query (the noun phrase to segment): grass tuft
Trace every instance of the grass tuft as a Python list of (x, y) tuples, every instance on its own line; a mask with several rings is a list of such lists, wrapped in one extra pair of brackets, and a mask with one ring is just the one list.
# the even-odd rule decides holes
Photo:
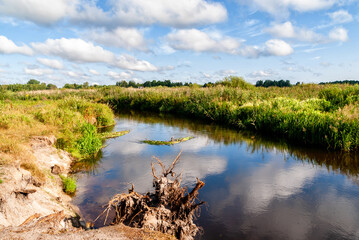
[(76, 187), (76, 182), (75, 178), (71, 177), (67, 177), (62, 175), (60, 175), (60, 177), (62, 181), (63, 187), (63, 191), (68, 194), (71, 195), (75, 193), (76, 191), (77, 185)]
[(195, 138), (190, 136), (188, 137), (181, 138), (175, 139), (171, 139), (170, 141), (166, 141), (150, 140), (146, 140), (140, 142), (146, 143), (152, 145), (171, 145), (187, 141), (193, 138)]

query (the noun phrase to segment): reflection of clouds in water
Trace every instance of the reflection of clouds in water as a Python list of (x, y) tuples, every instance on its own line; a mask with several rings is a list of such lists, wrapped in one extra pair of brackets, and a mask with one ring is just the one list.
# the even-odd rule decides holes
[(174, 145), (175, 148), (178, 149), (183, 149), (186, 151), (198, 152), (199, 151), (208, 146), (211, 141), (207, 136), (196, 136), (196, 137), (185, 142), (183, 142), (179, 144)]
[(121, 142), (115, 142), (107, 147), (106, 151), (115, 152), (117, 152), (125, 155), (138, 154), (145, 150), (147, 147), (147, 145), (133, 141), (133, 142), (130, 141), (125, 143)]
[[(246, 180), (249, 190), (247, 194), (245, 206), (246, 211), (253, 213), (257, 213), (266, 209), (273, 199), (278, 198), (287, 198), (294, 194), (299, 193), (306, 183), (308, 183), (315, 177), (316, 171), (313, 167), (296, 164), (286, 169), (285, 162), (281, 161), (271, 161), (258, 170)], [(235, 187), (233, 190), (236, 191)]]
[(202, 180), (210, 175), (214, 175), (223, 173), (226, 169), (227, 164), (227, 160), (223, 157), (217, 156), (205, 156), (189, 155), (181, 156), (181, 160), (176, 168), (178, 173), (182, 171), (183, 173), (183, 177), (182, 184), (184, 185), (191, 186), (195, 185), (197, 177)]
[(254, 172), (239, 172), (237, 175), (227, 178), (229, 183), (229, 192), (225, 198), (218, 200), (214, 209), (219, 215), (221, 210), (235, 202), (239, 198), (241, 198), (242, 206), (246, 213), (259, 213), (266, 210), (268, 206), (274, 199), (287, 198), (295, 194), (300, 192), (302, 188), (314, 178), (316, 174), (316, 170), (312, 166), (298, 164), (288, 167), (282, 159), (273, 159), (260, 167), (254, 168)]
[[(229, 185), (219, 189), (213, 189), (206, 198), (210, 199), (209, 206), (209, 213), (218, 223), (223, 224), (237, 234), (240, 232), (246, 236), (254, 236), (261, 238), (280, 236), (284, 239), (318, 239), (332, 236), (332, 238), (344, 237), (351, 239), (359, 237), (359, 216), (355, 213), (359, 212), (358, 198), (353, 198), (351, 189), (347, 194), (334, 188), (322, 189), (332, 184), (326, 182), (309, 185), (318, 177), (329, 174), (323, 169), (317, 169), (310, 165), (303, 165), (297, 162), (285, 162), (280, 158), (275, 158), (258, 167), (244, 171), (239, 168), (236, 174), (225, 178)], [(311, 187), (308, 193), (302, 189)], [(348, 185), (344, 182), (344, 188)], [(340, 184), (339, 189), (343, 188)]]
[[(153, 179), (151, 167), (151, 162), (154, 159), (139, 156), (131, 157), (116, 153), (111, 158), (103, 162), (102, 167), (104, 169), (111, 169), (110, 171), (112, 175), (110, 178), (106, 178), (106, 173), (100, 176), (82, 178), (80, 186), (81, 190), (76, 197), (76, 202), (80, 203), (90, 196), (95, 201), (102, 204), (109, 200), (114, 194), (127, 191), (130, 186), (130, 183), (134, 184), (136, 192), (145, 193), (152, 190), (152, 183)], [(182, 185), (191, 186), (195, 185), (196, 181), (196, 177), (198, 177), (202, 180), (210, 175), (219, 174), (225, 171), (227, 163), (226, 159), (222, 157), (212, 156), (182, 155), (181, 159), (175, 169), (178, 174), (182, 171), (183, 173)], [(161, 157), (161, 160), (168, 168), (176, 156), (173, 155)], [(161, 169), (157, 167), (157, 175), (160, 173)], [(100, 186), (101, 188), (94, 189), (94, 186)]]
[(318, 218), (329, 223), (334, 227), (339, 229), (345, 232), (352, 232), (356, 234), (359, 238), (359, 232), (355, 232), (359, 230), (358, 226), (359, 220), (358, 214), (354, 214), (359, 212), (359, 207), (357, 201), (354, 201), (350, 196), (346, 196), (342, 193), (333, 188), (328, 189), (326, 194), (319, 199), (317, 210)]

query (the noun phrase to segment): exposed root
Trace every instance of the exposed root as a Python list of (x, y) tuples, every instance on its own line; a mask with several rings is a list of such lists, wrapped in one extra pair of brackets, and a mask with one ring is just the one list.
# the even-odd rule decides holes
[[(189, 194), (186, 187), (180, 187), (182, 178), (182, 174), (178, 175), (173, 171), (177, 162), (180, 160), (180, 152), (167, 170), (164, 164), (157, 158), (155, 158), (156, 162), (151, 164), (153, 177), (153, 185), (155, 189), (155, 193), (149, 193), (142, 195), (134, 191), (133, 184), (128, 194), (124, 193), (115, 195), (109, 202), (107, 207), (101, 215), (106, 214), (106, 220), (110, 211), (115, 210), (115, 217), (112, 223), (115, 224), (122, 223), (129, 226), (134, 227), (153, 230), (173, 235), (180, 239), (193, 239), (200, 229), (193, 222), (194, 213), (204, 202), (197, 200), (198, 192), (205, 184), (197, 178), (197, 184)], [(160, 176), (156, 176), (156, 165), (161, 167), (162, 172)]]

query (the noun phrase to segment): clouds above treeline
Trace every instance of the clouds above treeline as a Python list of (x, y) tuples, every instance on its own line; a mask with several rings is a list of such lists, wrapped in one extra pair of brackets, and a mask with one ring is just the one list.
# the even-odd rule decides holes
[[(47, 76), (51, 79), (60, 79), (61, 75), (84, 79), (90, 76), (97, 78), (106, 76), (110, 79), (129, 79), (144, 80), (144, 73), (155, 73), (164, 78), (176, 76), (183, 72), (179, 71), (180, 62), (187, 62), (194, 57), (211, 59), (213, 65), (222, 60), (236, 58), (245, 66), (254, 59), (258, 59), (293, 57), (299, 52), (312, 52), (331, 47), (335, 44), (343, 44), (351, 41), (351, 29), (358, 25), (358, 10), (352, 6), (358, 6), (358, 0), (237, 0), (233, 1), (205, 0), (116, 0), (51, 0), (0, 0), (0, 55), (14, 55), (19, 60), (11, 65), (23, 65), (17, 67), (25, 74), (37, 76)], [(203, 75), (206, 69), (201, 69), (198, 63), (191, 61), (192, 65), (188, 66), (191, 72), (186, 73), (188, 78), (197, 74)], [(274, 72), (280, 77), (280, 69), (251, 69), (242, 76), (260, 76), (254, 73)], [(236, 68), (234, 64), (227, 69), (218, 66), (213, 72), (225, 71)], [(310, 15), (316, 18), (311, 21), (303, 20)], [(147, 77), (156, 78), (153, 74)], [(2, 63), (8, 60), (4, 57)], [(179, 80), (186, 78), (181, 76)], [(240, 69), (235, 71), (241, 73)]]

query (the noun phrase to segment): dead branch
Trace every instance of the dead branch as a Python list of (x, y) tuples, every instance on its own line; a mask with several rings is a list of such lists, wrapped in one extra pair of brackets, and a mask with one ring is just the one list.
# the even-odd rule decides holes
[[(109, 202), (105, 210), (101, 215), (107, 211), (106, 221), (110, 211), (115, 211), (115, 216), (112, 222), (113, 224), (122, 223), (129, 226), (159, 231), (173, 235), (180, 239), (193, 239), (200, 229), (194, 224), (193, 220), (195, 212), (204, 202), (197, 200), (198, 192), (205, 184), (197, 178), (197, 183), (190, 193), (186, 187), (180, 187), (182, 179), (182, 172), (179, 176), (173, 171), (180, 158), (181, 152), (180, 152), (167, 170), (165, 166), (158, 158), (155, 158), (156, 162), (151, 164), (153, 179), (154, 192), (143, 195), (135, 192), (133, 184), (128, 194), (123, 193), (115, 195)], [(156, 163), (161, 168), (162, 172), (160, 176), (157, 176), (155, 167)]]

